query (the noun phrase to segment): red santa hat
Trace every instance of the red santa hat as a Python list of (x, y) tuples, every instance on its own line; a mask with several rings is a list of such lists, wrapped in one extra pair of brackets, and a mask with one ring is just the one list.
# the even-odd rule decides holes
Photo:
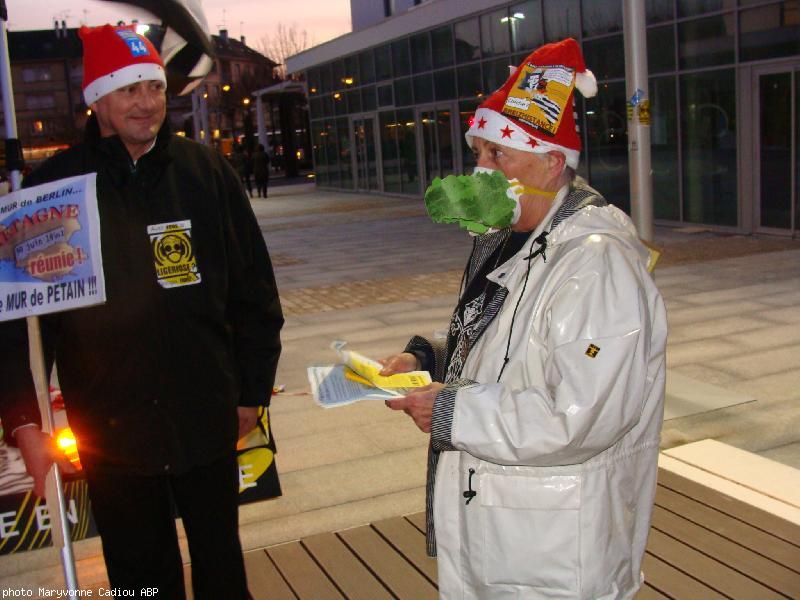
[(80, 27), (79, 34), (84, 48), (83, 65), (83, 91), (86, 104), (90, 105), (114, 90), (141, 81), (157, 80), (166, 84), (164, 65), (158, 53), (149, 40), (135, 31), (135, 25), (112, 26), (107, 24), (99, 27)]
[(561, 152), (566, 158), (566, 165), (577, 169), (581, 147), (581, 140), (576, 126), (573, 89), (577, 88), (586, 98), (597, 94), (597, 84), (594, 75), (586, 68), (579, 45), (573, 38), (542, 46), (527, 57), (511, 74), (505, 84), (480, 105), (466, 134), (467, 142), (471, 148), (475, 136), (498, 144), (534, 153)]

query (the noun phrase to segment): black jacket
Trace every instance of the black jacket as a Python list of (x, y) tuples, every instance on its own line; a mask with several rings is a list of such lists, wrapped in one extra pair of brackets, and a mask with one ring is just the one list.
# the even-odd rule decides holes
[[(236, 406), (257, 406), (269, 403), (281, 347), (279, 337), (283, 319), (271, 263), (260, 229), (236, 173), (217, 152), (161, 129), (154, 148), (134, 165), (118, 136), (101, 138), (95, 123), (90, 120), (86, 141), (50, 159), (24, 181), (26, 186), (97, 171), (97, 188), (107, 300), (106, 304), (42, 317), (43, 338), (49, 361), (55, 358), (70, 425), (77, 436), (80, 456), (100, 468), (128, 470), (145, 474), (183, 471), (218, 458), (235, 445), (238, 424)], [(0, 326), (0, 413), (6, 434), (25, 422), (38, 422), (38, 411), (28, 365), (25, 321), (13, 321)], [(155, 245), (147, 226), (190, 220), (189, 242), (196, 258), (200, 283), (165, 288), (156, 280)]]

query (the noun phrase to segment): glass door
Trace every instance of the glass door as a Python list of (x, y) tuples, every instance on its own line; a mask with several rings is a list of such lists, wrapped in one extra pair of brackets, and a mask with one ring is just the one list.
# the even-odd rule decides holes
[(455, 155), (456, 147), (453, 140), (454, 128), (453, 124), (454, 112), (451, 106), (438, 106), (418, 109), (418, 120), (421, 130), (421, 155), (422, 169), (426, 190), (435, 177), (444, 177), (455, 172)]
[(754, 137), (756, 148), (756, 163), (754, 167), (756, 211), (756, 226), (759, 231), (795, 235), (800, 229), (800, 211), (798, 207), (798, 180), (800, 176), (800, 164), (798, 160), (798, 139), (800, 135), (800, 64), (793, 67), (766, 68), (754, 72), (756, 109), (754, 115)]
[(356, 180), (355, 188), (360, 191), (379, 191), (375, 136), (375, 117), (360, 117), (352, 119), (352, 130), (355, 150), (354, 157)]

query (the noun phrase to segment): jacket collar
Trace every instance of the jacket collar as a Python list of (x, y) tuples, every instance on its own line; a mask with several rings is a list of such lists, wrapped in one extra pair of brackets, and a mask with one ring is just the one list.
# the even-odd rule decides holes
[(487, 279), (504, 287), (508, 287), (511, 282), (515, 280), (512, 274), (521, 268), (528, 268), (525, 259), (531, 254), (535, 240), (545, 231), (549, 231), (552, 223), (559, 209), (570, 191), (570, 185), (566, 183), (557, 193), (548, 212), (542, 221), (531, 233), (528, 239), (520, 250), (507, 261), (492, 272), (487, 275)]
[[(123, 161), (132, 166), (133, 162), (127, 150), (118, 135), (106, 136), (101, 136), (98, 122), (94, 113), (87, 122), (84, 133), (84, 139), (87, 144), (109, 159), (116, 161)], [(171, 132), (166, 118), (157, 135), (154, 147), (138, 160), (142, 161), (147, 157), (148, 162), (152, 161), (163, 162), (171, 159), (170, 148)]]
[(84, 134), (85, 143), (98, 155), (102, 166), (109, 173), (115, 186), (125, 185), (135, 173), (145, 171), (151, 174), (146, 178), (149, 183), (155, 183), (160, 177), (165, 167), (172, 159), (171, 139), (172, 135), (166, 119), (156, 137), (155, 144), (152, 149), (140, 157), (136, 164), (134, 164), (125, 146), (118, 135), (104, 137), (100, 135), (100, 129), (94, 114), (87, 122)]

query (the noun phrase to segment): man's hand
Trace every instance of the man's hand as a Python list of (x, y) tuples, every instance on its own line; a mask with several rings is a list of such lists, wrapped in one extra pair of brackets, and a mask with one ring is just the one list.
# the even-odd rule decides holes
[(58, 464), (62, 472), (69, 473), (75, 472), (75, 469), (63, 453), (56, 447), (54, 439), (48, 434), (43, 432), (37, 427), (22, 427), (15, 432), (14, 437), (19, 448), (28, 473), (34, 480), (33, 492), (37, 497), (45, 497), (45, 479), (50, 467), (54, 462)]
[(258, 417), (259, 407), (247, 407), (237, 406), (239, 427), (238, 430), (238, 439), (240, 439), (246, 435), (256, 427)]
[(396, 400), (386, 400), (385, 405), (394, 410), (402, 410), (413, 419), (418, 428), (425, 433), (430, 433), (431, 427), (432, 410), (436, 396), (445, 386), (443, 383), (433, 383), (426, 386), (418, 388), (408, 394), (404, 397)]
[(418, 370), (421, 368), (420, 362), (414, 354), (404, 352), (378, 361), (383, 367), (379, 374), (382, 376), (390, 376), (399, 373), (403, 373)]

